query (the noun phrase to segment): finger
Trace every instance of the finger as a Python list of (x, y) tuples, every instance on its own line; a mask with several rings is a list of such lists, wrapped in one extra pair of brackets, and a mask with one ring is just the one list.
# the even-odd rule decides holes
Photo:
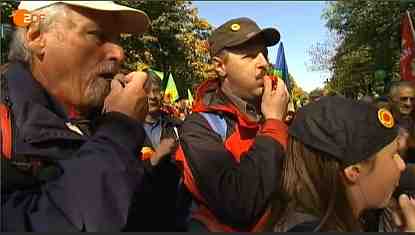
[(288, 90), (287, 89), (286, 85), (284, 81), (284, 80), (279, 77), (278, 79), (280, 84), (281, 82), (281, 86), (280, 87), (282, 91)]
[(278, 85), (278, 77), (273, 80), (272, 81), (272, 90), (275, 91), (277, 89)]
[(414, 230), (415, 232), (415, 204), (412, 199), (411, 201), (409, 198), (406, 194), (402, 194), (399, 198), (399, 204), (401, 208), (406, 224), (406, 229)]
[(110, 83), (111, 88), (111, 92), (115, 92), (116, 93), (122, 90), (123, 89), (122, 85), (119, 80), (115, 79), (112, 79), (114, 80), (111, 80), (111, 85)]
[(131, 76), (131, 80), (128, 84), (127, 86), (129, 90), (134, 90), (136, 93), (139, 89), (140, 90), (144, 89), (144, 83), (148, 80), (148, 76), (147, 73), (141, 72), (134, 72), (134, 74), (133, 75), (129, 75)]
[(272, 79), (268, 76), (264, 76), (264, 90), (263, 95), (270, 95), (272, 90)]
[(290, 97), (290, 96), (289, 92), (287, 88), (285, 88), (285, 92), (284, 93), (286, 97)]
[(129, 81), (130, 83), (131, 81), (137, 72), (132, 72), (128, 73), (127, 76), (126, 74), (124, 78), (128, 84)]
[(115, 75), (114, 78), (115, 79), (119, 81), (124, 88), (129, 81), (129, 79), (127, 79), (125, 75), (121, 73), (119, 73)]
[(391, 198), (387, 206), (386, 210), (391, 213), (392, 222), (398, 227), (402, 227), (403, 225), (402, 215), (400, 207), (399, 207), (397, 199), (393, 198)]
[(402, 217), (396, 210), (393, 210), (391, 213), (392, 219), (395, 225), (399, 227), (403, 226), (403, 222)]
[(288, 86), (284, 85), (285, 89), (285, 92), (287, 96), (289, 96), (289, 92), (287, 87)]
[(278, 85), (275, 90), (275, 93), (280, 97), (282, 97), (284, 94), (284, 89), (285, 85), (283, 81), (279, 78), (278, 79)]

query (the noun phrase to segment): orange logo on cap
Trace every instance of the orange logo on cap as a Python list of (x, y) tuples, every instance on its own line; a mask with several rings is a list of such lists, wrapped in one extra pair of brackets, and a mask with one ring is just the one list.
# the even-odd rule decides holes
[(236, 24), (232, 24), (231, 26), (231, 30), (234, 31), (239, 31), (240, 29), (240, 25), (235, 23)]
[(391, 113), (386, 109), (383, 108), (378, 110), (378, 118), (381, 124), (386, 127), (388, 128), (392, 128), (394, 125), (394, 119)]

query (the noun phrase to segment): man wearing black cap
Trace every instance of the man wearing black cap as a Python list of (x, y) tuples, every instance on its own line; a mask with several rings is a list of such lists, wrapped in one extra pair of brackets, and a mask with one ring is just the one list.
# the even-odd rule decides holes
[(283, 82), (279, 80), (274, 90), (272, 86), (272, 82), (265, 72), (268, 66), (267, 47), (275, 45), (281, 39), (277, 29), (269, 28), (261, 30), (253, 20), (246, 18), (237, 18), (226, 22), (215, 30), (209, 39), (210, 51), (217, 77), (202, 84), (198, 89), (192, 115), (187, 118), (182, 128), (180, 148), (177, 152), (177, 160), (182, 164), (184, 184), (192, 195), (194, 202), (189, 230), (220, 231), (260, 231), (267, 214), (267, 202), (278, 184), (280, 163), (283, 156), (287, 138), (287, 127), (283, 121), (286, 112), (288, 100), (288, 92)]

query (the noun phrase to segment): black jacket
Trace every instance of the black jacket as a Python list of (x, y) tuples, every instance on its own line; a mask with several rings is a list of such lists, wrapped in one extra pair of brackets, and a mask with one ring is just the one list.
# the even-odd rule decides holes
[[(23, 156), (29, 156), (52, 164), (56, 172), (53, 177), (41, 180), (31, 186), (17, 189), (2, 194), (2, 212), (1, 231), (119, 231), (125, 226), (133, 193), (139, 188), (143, 180), (144, 172), (141, 162), (135, 157), (144, 140), (145, 134), (141, 125), (124, 114), (113, 112), (105, 115), (97, 119), (91, 135), (81, 135), (69, 129), (66, 124), (69, 120), (59, 104), (50, 96), (46, 92), (37, 81), (33, 79), (31, 73), (21, 64), (15, 63), (10, 65), (2, 79), (6, 79), (15, 122), (14, 155)], [(2, 169), (2, 186), (10, 175)]]
[[(285, 148), (287, 140), (287, 126), (280, 120), (267, 120), (263, 123), (252, 122), (232, 104), (230, 100), (220, 91), (218, 80), (208, 80), (200, 86), (192, 114), (185, 120), (181, 132), (181, 140), (180, 147), (176, 153), (176, 159), (182, 166), (186, 186), (193, 196), (198, 205), (204, 205), (193, 211), (191, 217), (205, 225), (209, 231), (250, 231), (260, 227), (262, 221), (266, 218), (269, 199), (277, 189), (282, 160), (285, 154)], [(226, 137), (223, 141), (219, 134), (215, 132), (200, 112), (212, 112), (223, 116), (227, 124)]]
[[(130, 216), (125, 231), (184, 231), (183, 225), (177, 221), (177, 216), (178, 188), (180, 177), (180, 173), (176, 166), (174, 159), (173, 160), (171, 155), (163, 157), (157, 166), (152, 166), (149, 159), (143, 161), (147, 176), (146, 184), (142, 191), (134, 197), (134, 204), (132, 207)], [(161, 135), (160, 140), (166, 138), (178, 138), (175, 132), (175, 127), (179, 132), (182, 122), (162, 112), (160, 121), (161, 129)], [(154, 148), (149, 137), (146, 136), (143, 146)]]
[[(274, 232), (340, 232), (335, 230), (331, 231), (324, 231), (319, 227), (322, 219), (311, 214), (305, 213), (295, 212), (287, 214), (284, 223), (274, 227)], [(397, 232), (400, 230), (394, 224), (392, 220), (392, 216), (391, 212), (387, 209), (373, 209), (365, 212), (362, 226), (363, 232)], [(359, 232), (357, 231), (347, 231), (350, 232)]]

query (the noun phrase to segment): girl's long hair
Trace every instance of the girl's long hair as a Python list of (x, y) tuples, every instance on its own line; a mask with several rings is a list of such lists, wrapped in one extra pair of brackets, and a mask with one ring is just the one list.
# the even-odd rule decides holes
[(290, 214), (296, 211), (312, 215), (320, 219), (320, 224), (313, 230), (318, 231), (361, 231), (362, 227), (360, 222), (354, 218), (352, 208), (347, 198), (345, 188), (342, 179), (342, 173), (345, 167), (341, 165), (339, 161), (325, 153), (306, 146), (302, 143), (290, 136), (288, 147), (287, 155), (284, 160), (281, 180), (278, 192), (276, 192), (271, 201), (271, 215), (267, 230), (281, 230), (278, 228), (283, 228)]

